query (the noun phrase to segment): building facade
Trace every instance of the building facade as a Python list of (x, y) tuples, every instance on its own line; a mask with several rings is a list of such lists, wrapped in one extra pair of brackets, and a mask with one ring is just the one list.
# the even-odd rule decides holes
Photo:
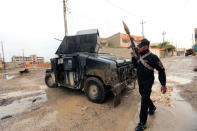
[[(172, 48), (158, 48), (156, 47), (160, 44), (158, 43), (151, 43), (150, 46), (150, 51), (156, 55), (160, 58), (165, 58), (166, 57), (173, 56), (177, 55), (176, 51)], [(178, 53), (181, 55), (182, 55), (182, 52)]]
[(197, 28), (195, 28), (195, 40), (194, 51), (197, 52)]
[(177, 48), (176, 50), (177, 56), (185, 56), (186, 49), (184, 48)]
[[(129, 36), (126, 34), (121, 33), (117, 33), (107, 38), (101, 38), (101, 44), (102, 46), (106, 46), (115, 48), (124, 47), (129, 47), (131, 43), (130, 42)], [(142, 36), (136, 36), (132, 35), (133, 39), (134, 37), (134, 42), (138, 44), (143, 38)]]
[(13, 56), (12, 58), (12, 62), (19, 62), (17, 63), (30, 62), (32, 64), (39, 64), (44, 63), (44, 57), (38, 57), (35, 55), (30, 55), (29, 57), (17, 56)]

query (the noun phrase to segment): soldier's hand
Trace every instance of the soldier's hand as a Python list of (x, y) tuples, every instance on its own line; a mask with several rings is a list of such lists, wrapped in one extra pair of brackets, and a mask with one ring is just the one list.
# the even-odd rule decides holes
[(135, 55), (135, 51), (132, 51), (131, 53), (131, 57), (134, 57)]
[(161, 91), (164, 95), (165, 94), (167, 90), (166, 86), (161, 86)]

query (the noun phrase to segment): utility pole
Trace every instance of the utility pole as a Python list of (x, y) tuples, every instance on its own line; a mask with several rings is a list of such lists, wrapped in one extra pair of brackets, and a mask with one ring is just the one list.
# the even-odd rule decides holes
[(178, 49), (178, 44), (176, 40), (176, 49)]
[(143, 18), (142, 21), (140, 24), (142, 24), (142, 36), (145, 37), (144, 32), (144, 24), (147, 22), (143, 21)]
[(163, 38), (163, 47), (165, 42), (165, 38), (166, 32), (165, 31), (162, 32)]
[(5, 70), (5, 64), (4, 51), (3, 42), (1, 41), (2, 48), (2, 52), (3, 60), (2, 62), (4, 66), (3, 65), (4, 68), (4, 72)]
[(25, 66), (24, 59), (24, 49), (22, 49), (23, 57), (23, 66)]
[(194, 43), (194, 34), (192, 34), (192, 48), (195, 44)]
[(65, 34), (66, 37), (68, 34), (67, 22), (67, 18), (66, 13), (67, 12), (66, 9), (66, 5), (68, 0), (64, 1), (66, 0), (63, 0), (63, 8), (64, 20)]

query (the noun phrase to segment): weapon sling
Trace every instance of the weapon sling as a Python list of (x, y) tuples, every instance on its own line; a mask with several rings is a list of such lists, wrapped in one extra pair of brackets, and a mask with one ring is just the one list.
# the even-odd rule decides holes
[(154, 70), (154, 68), (148, 64), (148, 63), (144, 61), (144, 58), (151, 54), (151, 52), (150, 52), (146, 53), (146, 54), (142, 56), (141, 55), (139, 60), (143, 65), (143, 66), (152, 71)]

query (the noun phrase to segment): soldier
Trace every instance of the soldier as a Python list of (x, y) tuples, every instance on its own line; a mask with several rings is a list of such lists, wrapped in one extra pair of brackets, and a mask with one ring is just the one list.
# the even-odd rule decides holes
[(158, 72), (159, 80), (161, 84), (161, 92), (164, 94), (166, 91), (166, 77), (165, 70), (159, 58), (155, 55), (149, 51), (149, 46), (150, 42), (146, 39), (145, 40), (144, 38), (138, 46), (138, 51), (140, 55), (140, 57), (138, 58), (134, 57), (134, 53), (130, 54), (132, 55), (132, 60), (134, 64), (134, 65), (137, 69), (137, 74), (139, 87), (139, 91), (141, 96), (141, 103), (140, 116), (139, 114), (140, 121), (135, 129), (137, 131), (143, 131), (145, 128), (146, 130), (146, 123), (148, 115), (148, 114), (153, 115), (156, 109), (156, 108), (151, 99), (150, 98), (152, 86), (154, 82), (154, 70), (155, 68)]

